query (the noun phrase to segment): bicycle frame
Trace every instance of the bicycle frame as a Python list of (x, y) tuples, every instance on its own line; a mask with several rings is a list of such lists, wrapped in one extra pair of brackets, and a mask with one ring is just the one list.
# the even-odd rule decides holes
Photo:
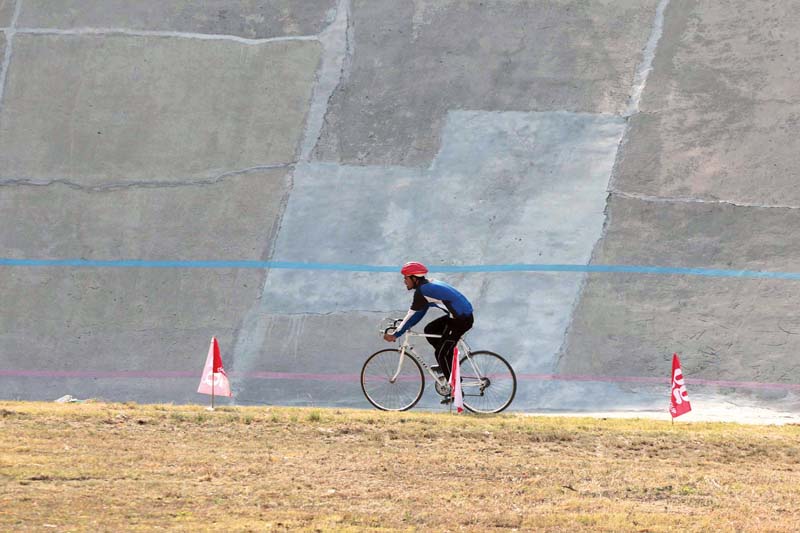
[[(405, 354), (407, 353), (420, 364), (431, 377), (436, 382), (443, 387), (449, 388), (450, 384), (445, 380), (444, 376), (440, 376), (435, 373), (421, 356), (415, 352), (413, 347), (410, 343), (410, 337), (433, 338), (441, 338), (441, 335), (429, 334), (421, 333), (410, 330), (405, 333), (404, 340), (399, 349), (400, 353), (397, 370), (390, 380), (393, 384), (401, 372)], [(459, 355), (465, 356), (477, 374), (480, 375), (470, 356), (471, 352), (469, 345), (461, 337), (457, 344)]]
[[(424, 394), (426, 373), (434, 380), (436, 393), (446, 398), (452, 395), (451, 380), (433, 370), (432, 366), (414, 349), (412, 337), (419, 337), (433, 343), (432, 339), (442, 339), (443, 334), (429, 334), (409, 329), (397, 348), (379, 350), (367, 358), (361, 370), (361, 387), (368, 401), (379, 410), (402, 411), (412, 408)], [(457, 343), (461, 379), (460, 384), (466, 410), (478, 413), (497, 413), (505, 409), (513, 400), (517, 387), (516, 377), (512, 367), (501, 355), (487, 350), (473, 351), (465, 339), (460, 338)], [(387, 340), (397, 340), (391, 337), (403, 319), (385, 318), (381, 326), (381, 334)], [(406, 354), (414, 363), (405, 363)]]

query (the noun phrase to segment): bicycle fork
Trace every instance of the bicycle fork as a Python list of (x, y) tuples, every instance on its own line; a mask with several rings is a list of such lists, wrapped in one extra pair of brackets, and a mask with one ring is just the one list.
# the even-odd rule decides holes
[(400, 349), (400, 356), (398, 362), (398, 366), (396, 371), (394, 375), (390, 378), (389, 382), (393, 384), (395, 383), (402, 369), (403, 362), (405, 355), (405, 343)]

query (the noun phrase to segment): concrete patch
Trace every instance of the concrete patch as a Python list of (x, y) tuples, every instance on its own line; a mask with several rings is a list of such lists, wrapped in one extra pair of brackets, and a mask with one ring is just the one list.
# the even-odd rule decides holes
[(353, 56), (349, 75), (332, 99), (321, 141), (315, 153), (316, 159), (358, 165), (427, 166), (439, 149), (440, 134), (447, 112), (453, 109), (477, 109), (507, 111), (565, 111), (621, 114), (626, 109), (636, 66), (649, 35), (657, 1), (627, 2), (592, 2), (570, 1), (533, 3), (522, 0), (500, 2), (452, 1), (430, 3), (425, 1), (368, 0), (354, 2), (352, 27), (354, 35)]
[[(226, 350), (225, 364), (233, 364), (233, 349), (242, 317), (261, 295), (265, 272), (257, 270), (107, 269), (5, 268), (0, 271), (3, 280), (0, 296), (6, 302), (19, 302), (13, 312), (0, 314), (0, 356), (5, 370), (104, 371), (200, 372), (211, 335), (216, 335)], [(288, 185), (285, 170), (229, 176), (220, 182), (190, 187), (132, 188), (102, 192), (69, 189), (63, 185), (0, 187), (0, 225), (7, 229), (0, 233), (0, 247), (12, 256), (27, 257), (137, 258), (262, 259), (271, 245), (266, 237), (274, 233), (281, 201)], [(9, 397), (46, 399), (49, 382), (76, 396), (139, 401), (196, 401), (192, 380), (158, 379), (52, 378), (1, 378)]]
[[(669, 375), (672, 352), (679, 352), (686, 378), (771, 383), (796, 383), (800, 370), (796, 357), (800, 344), (798, 337), (800, 326), (792, 303), (800, 296), (800, 287), (796, 284), (772, 280), (690, 279), (681, 277), (613, 275), (590, 275), (577, 309), (558, 370), (566, 374), (649, 376)], [(759, 390), (749, 394), (766, 399), (777, 399), (787, 396), (787, 390)]]
[(800, 115), (800, 74), (795, 66), (800, 39), (796, 29), (800, 23), (800, 11), (791, 2), (729, 0), (724, 2), (679, 2), (671, 4), (667, 9), (664, 33), (641, 107), (643, 113), (634, 118), (614, 185), (620, 191), (656, 196), (721, 200), (750, 205), (780, 205), (800, 206), (800, 190), (796, 185), (796, 155), (800, 150), (800, 140), (796, 134)]
[(17, 0), (0, 0), (0, 27), (5, 28), (10, 26), (13, 18), (15, 7)]
[(800, 216), (800, 209), (767, 209), (726, 204), (675, 202), (651, 202), (612, 196), (609, 202), (607, 232), (595, 251), (595, 262), (605, 264), (646, 265), (673, 267), (790, 272), (800, 272)]
[[(661, 376), (673, 352), (680, 353), (687, 377), (762, 382), (797, 382), (800, 371), (795, 355), (800, 347), (800, 321), (796, 317), (794, 301), (800, 296), (800, 284), (780, 280), (610, 274), (589, 276), (576, 312), (559, 366), (561, 373), (575, 374)], [(633, 264), (763, 270), (800, 270), (799, 258), (785, 251), (795, 249), (790, 239), (800, 225), (800, 211), (735, 207), (728, 205), (654, 203), (614, 198), (609, 207), (609, 222), (606, 235), (596, 249), (594, 262), (602, 264)]]
[[(287, 261), (397, 265), (412, 257), (431, 264), (586, 263), (603, 225), (606, 189), (624, 122), (614, 116), (562, 113), (452, 112), (444, 129), (443, 149), (429, 170), (388, 167), (354, 167), (329, 164), (300, 165), (296, 168), (293, 188), (276, 242), (274, 258)], [(476, 305), (475, 345), (505, 354), (519, 372), (551, 372), (580, 286), (581, 275), (533, 274), (465, 274), (442, 277), (459, 287)], [(309, 336), (271, 326), (273, 316), (368, 312), (402, 315), (410, 300), (397, 274), (291, 271), (270, 270), (259, 307), (249, 314), (235, 355), (240, 368), (250, 369), (285, 336), (304, 344)], [(342, 334), (341, 321), (324, 323), (314, 331), (326, 340)], [(351, 357), (351, 351), (338, 347), (325, 352), (325, 360)], [(346, 332), (351, 347), (354, 335)]]
[[(444, 131), (443, 148), (429, 170), (388, 167), (355, 167), (326, 164), (299, 165), (295, 171), (293, 188), (276, 246), (275, 259), (297, 261), (399, 265), (408, 257), (419, 257), (433, 264), (496, 264), (520, 262), (578, 263), (587, 260), (602, 227), (606, 185), (624, 123), (619, 117), (565, 113), (497, 113), (464, 111), (451, 113)], [(300, 307), (270, 307), (273, 312), (320, 312), (363, 309), (374, 303), (374, 295), (358, 297), (345, 305), (324, 300), (326, 291), (319, 290), (317, 303)], [(275, 278), (302, 273), (274, 272)], [(571, 211), (566, 219), (561, 210)]]
[(215, 177), (227, 171), (294, 161), (320, 54), (319, 43), (306, 41), (276, 42), (253, 46), (231, 42), (120, 36), (52, 36), (16, 34), (0, 123), (0, 179), (26, 179), (44, 181), (60, 178), (82, 185), (138, 181), (174, 181)]
[[(265, 329), (258, 338), (247, 338), (247, 332), (252, 328), (243, 328), (236, 350), (234, 388), (238, 404), (327, 405), (366, 407), (370, 406), (361, 391), (358, 379), (363, 363), (369, 355), (378, 350), (391, 347), (379, 337), (378, 326), (384, 315), (379, 312), (355, 312), (321, 315), (279, 315), (263, 314), (258, 316), (259, 325)], [(342, 375), (342, 379), (265, 379), (256, 377), (261, 373), (317, 374), (321, 377)], [(247, 353), (243, 345), (252, 342), (252, 353)]]
[(13, 18), (17, 1), (18, 0), (0, 0), (0, 27), (3, 28), (10, 27), (12, 23)]
[[(174, 380), (138, 380), (133, 384), (124, 379), (103, 381), (109, 388), (92, 387), (92, 395), (119, 401), (148, 401), (189, 399), (196, 388), (211, 336), (215, 334), (226, 351), (226, 362), (230, 362), (230, 352), (242, 314), (254, 304), (264, 273), (255, 270), (95, 269), (64, 269), (52, 268), (20, 269), (0, 267), (0, 297), (5, 302), (16, 302), (14, 313), (0, 313), (0, 344), (4, 369), (62, 371), (196, 371), (198, 378), (187, 389), (175, 388)], [(56, 380), (43, 378), (35, 388), (20, 392), (19, 387), (31, 385), (37, 381), (12, 377), (0, 378), (6, 399), (24, 393), (26, 398), (44, 399), (49, 392), (43, 386)], [(56, 397), (69, 393), (77, 397), (86, 397), (87, 389), (58, 389)], [(71, 382), (83, 385), (97, 382), (92, 377)]]
[[(125, 0), (61, 0), (56, 3), (46, 0), (25, 0), (19, 23), (23, 27), (68, 29), (73, 28), (119, 28), (233, 35), (252, 39), (318, 34), (332, 19), (336, 0), (248, 0), (233, 2), (218, 0), (195, 2), (183, 0), (139, 0), (132, 2)], [(4, 5), (0, 4), (0, 14)]]
[(262, 260), (269, 248), (268, 236), (274, 234), (280, 212), (280, 204), (288, 189), (287, 170), (273, 170), (229, 176), (219, 182), (193, 186), (148, 188), (134, 187), (102, 192), (72, 189), (60, 184), (45, 186), (0, 186), (0, 226), (7, 228), (0, 233), (0, 247), (8, 258), (58, 258), (79, 257), (87, 259), (206, 260)]

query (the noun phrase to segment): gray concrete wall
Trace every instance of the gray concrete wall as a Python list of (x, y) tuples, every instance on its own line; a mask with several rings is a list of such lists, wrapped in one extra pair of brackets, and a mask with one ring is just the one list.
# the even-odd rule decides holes
[[(200, 3), (180, 0), (139, 0), (132, 2), (125, 0), (61, 0), (56, 3), (46, 0), (25, 0), (19, 22), (21, 26), (35, 28), (91, 28), (183, 32), (235, 36), (252, 39), (314, 35), (320, 33), (335, 15), (335, 0), (244, 0), (233, 2), (225, 0), (206, 0)], [(6, 1), (9, 10), (14, 2)]]
[[(671, 2), (665, 14), (664, 31), (638, 113), (631, 117), (610, 190), (606, 231), (594, 251), (594, 263), (785, 272), (799, 272), (800, 258), (796, 242), (798, 207), (798, 175), (792, 154), (797, 153), (798, 71), (798, 12), (792, 2)], [(797, 282), (784, 280), (593, 274), (589, 276), (559, 360), (559, 371), (597, 374), (657, 375), (676, 351), (684, 355), (684, 372), (695, 379), (745, 381), (792, 385), (796, 387), (739, 389), (736, 396), (765, 398), (770, 405), (796, 410), (800, 367), (797, 362)], [(710, 386), (709, 394), (731, 394), (731, 390)]]
[[(800, 272), (793, 245), (798, 204), (792, 156), (796, 152), (798, 15), (791, 2), (605, 1), (243, 0), (239, 2), (138, 1), (0, 1), (0, 58), (0, 259), (107, 261), (93, 266), (0, 264), (0, 299), (15, 304), (0, 310), (0, 387), (3, 397), (45, 399), (68, 394), (137, 401), (206, 401), (194, 393), (209, 338), (219, 337), (238, 402), (367, 407), (356, 378), (366, 355), (385, 346), (376, 333), (382, 317), (402, 314), (410, 298), (396, 273), (353, 271), (348, 265), (396, 266), (413, 257), (437, 268), (474, 264), (476, 272), (433, 274), (460, 287), (477, 307), (470, 344), (504, 353), (521, 376), (515, 410), (662, 409), (671, 353), (681, 353), (686, 375), (707, 384), (692, 390), (702, 402), (754, 402), (776, 409), (796, 409), (800, 369), (794, 362), (798, 327), (792, 313), (797, 281), (673, 274), (481, 271), (483, 265), (616, 265)], [(327, 264), (327, 270), (201, 266), (198, 261), (272, 261)], [(720, 388), (721, 381), (770, 385)], [(174, 262), (122, 266), (122, 260)], [(422, 406), (439, 405), (430, 391)]]

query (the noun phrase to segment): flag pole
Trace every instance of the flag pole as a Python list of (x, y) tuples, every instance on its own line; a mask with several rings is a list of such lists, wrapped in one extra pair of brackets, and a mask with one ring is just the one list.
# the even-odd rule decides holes
[(214, 366), (214, 362), (212, 362), (211, 375), (212, 386), (211, 397), (211, 406), (210, 410), (214, 411), (214, 405), (215, 387)]

